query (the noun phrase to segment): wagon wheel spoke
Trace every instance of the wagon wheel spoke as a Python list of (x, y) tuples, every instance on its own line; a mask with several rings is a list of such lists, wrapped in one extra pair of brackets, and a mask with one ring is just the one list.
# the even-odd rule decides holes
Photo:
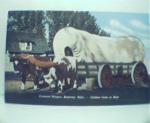
[(143, 64), (145, 63), (139, 62), (138, 62), (133, 66), (131, 76), (133, 84), (140, 85), (144, 83), (147, 79), (148, 77), (148, 73), (145, 65)]
[(138, 67), (140, 68), (137, 68), (134, 74), (135, 74), (135, 80), (143, 81), (143, 76), (146, 71), (144, 68)]
[(99, 87), (111, 87), (112, 85), (111, 86), (112, 82), (112, 73), (111, 69), (109, 65), (102, 65), (99, 70), (98, 75), (98, 81)]

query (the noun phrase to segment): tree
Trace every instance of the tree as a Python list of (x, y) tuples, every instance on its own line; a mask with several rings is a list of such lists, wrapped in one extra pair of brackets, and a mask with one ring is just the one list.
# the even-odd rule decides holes
[(44, 32), (43, 31), (44, 27), (42, 23), (42, 22), (44, 18), (43, 13), (45, 12), (41, 11), (10, 11), (8, 14), (8, 22), (7, 29), (8, 31), (23, 32), (33, 32), (37, 33), (41, 35), (43, 35)]
[(14, 31), (19, 32), (17, 31), (23, 32), (27, 32), (38, 33), (38, 35), (45, 37), (47, 32), (46, 29), (46, 24), (50, 25), (49, 26), (49, 31), (48, 29), (49, 35), (49, 39), (48, 37), (49, 43), (49, 47), (52, 48), (53, 39), (58, 30), (59, 30), (64, 27), (69, 26), (79, 29), (87, 31), (91, 33), (96, 34), (103, 36), (110, 36), (110, 34), (106, 32), (102, 29), (96, 24), (96, 20), (94, 16), (92, 16), (89, 12), (75, 11), (10, 11), (8, 15), (8, 23), (7, 30), (10, 31)]

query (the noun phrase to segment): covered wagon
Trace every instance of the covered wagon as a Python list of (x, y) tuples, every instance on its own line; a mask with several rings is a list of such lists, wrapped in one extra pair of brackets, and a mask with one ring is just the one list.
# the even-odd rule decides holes
[(99, 87), (112, 87), (118, 85), (135, 85), (144, 87), (148, 85), (144, 83), (150, 80), (148, 80), (148, 75), (146, 67), (143, 62), (144, 58), (144, 46), (143, 44), (138, 38), (134, 37), (106, 37), (100, 36), (93, 34), (91, 34), (85, 31), (76, 29), (72, 27), (65, 27), (56, 33), (55, 38), (54, 36), (53, 46), (55, 57), (54, 61), (56, 61), (61, 58), (69, 55), (76, 58), (77, 62), (76, 67), (74, 64), (72, 65), (77, 72), (77, 78), (81, 76), (83, 76), (87, 78), (97, 78)]

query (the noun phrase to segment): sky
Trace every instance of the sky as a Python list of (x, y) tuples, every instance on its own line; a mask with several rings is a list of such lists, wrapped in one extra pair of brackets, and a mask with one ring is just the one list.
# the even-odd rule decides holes
[(145, 47), (146, 51), (146, 56), (150, 58), (150, 25), (149, 14), (143, 13), (134, 13), (112, 12), (90, 12), (96, 19), (97, 24), (105, 31), (110, 33), (112, 37), (125, 36), (134, 36), (140, 39), (143, 43)]

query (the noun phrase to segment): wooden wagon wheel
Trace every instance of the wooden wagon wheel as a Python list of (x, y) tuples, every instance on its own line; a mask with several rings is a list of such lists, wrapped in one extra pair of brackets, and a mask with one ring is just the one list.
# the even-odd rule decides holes
[(148, 73), (146, 67), (143, 62), (138, 62), (134, 64), (131, 71), (131, 77), (133, 84), (135, 84), (139, 85), (144, 84), (144, 81), (148, 79)]
[(100, 67), (98, 73), (98, 84), (100, 88), (105, 87), (111, 87), (112, 86), (111, 82), (112, 84), (112, 72), (110, 66), (106, 64), (105, 64), (101, 66)]

